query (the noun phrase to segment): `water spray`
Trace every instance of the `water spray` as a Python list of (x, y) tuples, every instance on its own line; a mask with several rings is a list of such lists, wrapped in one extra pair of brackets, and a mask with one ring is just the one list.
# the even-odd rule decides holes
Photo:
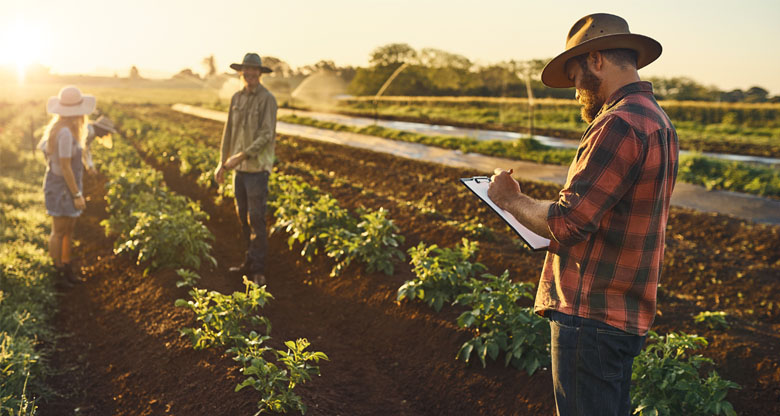
[(374, 123), (376, 124), (378, 117), (377, 107), (378, 105), (378, 99), (384, 92), (398, 75), (401, 72), (410, 64), (407, 62), (405, 62), (395, 70), (385, 82), (381, 87), (375, 96), (373, 101), (374, 107)]

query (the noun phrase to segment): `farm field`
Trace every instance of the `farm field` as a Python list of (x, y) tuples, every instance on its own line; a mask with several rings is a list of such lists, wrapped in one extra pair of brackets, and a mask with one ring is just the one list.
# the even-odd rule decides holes
[[(552, 414), (551, 374), (543, 367), (531, 374), (488, 359), (486, 369), (475, 359), (468, 365), (455, 358), (460, 347), (476, 333), (458, 326), (457, 317), (467, 308), (445, 304), (438, 313), (420, 301), (397, 301), (397, 290), (415, 275), (408, 261), (393, 260), (393, 273), (370, 272), (356, 261), (331, 278), (334, 260), (319, 252), (307, 262), (299, 242), (288, 248), (288, 234), (278, 230), (271, 238), (267, 289), (274, 297), (261, 311), (274, 324), (269, 344), (280, 349), (282, 340), (308, 338), (312, 351), (323, 351), (330, 359), (318, 363), (322, 375), (296, 388), (312, 415), (483, 415)], [(79, 221), (78, 250), (87, 282), (77, 288), (60, 290), (59, 310), (51, 325), (61, 335), (50, 355), (51, 375), (46, 381), (56, 393), (37, 403), (42, 415), (78, 412), (85, 415), (122, 414), (254, 414), (259, 395), (247, 389), (234, 393), (235, 385), (241, 382), (240, 365), (219, 350), (196, 350), (178, 330), (196, 325), (191, 311), (175, 306), (176, 299), (188, 299), (188, 289), (175, 284), (180, 278), (171, 267), (148, 271), (130, 254), (114, 254), (114, 235), (107, 236), (101, 221), (109, 219), (106, 186), (112, 173), (110, 169), (87, 180), (88, 211)], [(695, 352), (712, 359), (719, 375), (742, 386), (727, 395), (738, 415), (773, 415), (780, 412), (780, 342), (779, 265), (780, 227), (753, 224), (727, 217), (673, 208), (668, 230), (666, 258), (655, 329), (660, 334), (680, 331), (704, 336), (710, 344)], [(384, 209), (404, 238), (402, 252), (423, 242), (453, 248), (465, 238), (479, 243), (475, 259), (495, 276), (508, 269), (511, 280), (536, 285), (544, 256), (519, 247), (507, 228), (458, 185), (456, 178), (482, 173), (419, 162), (281, 135), (277, 142), (277, 177), (292, 175), (326, 193), (351, 212)], [(210, 165), (223, 125), (173, 112), (165, 106), (114, 104), (102, 109), (114, 118), (145, 164), (162, 175), (168, 191), (194, 201), (209, 218), (203, 222), (214, 237), (210, 251), (219, 266), (212, 268), (205, 262), (194, 268), (202, 278), (195, 286), (224, 293), (245, 290), (239, 278), (228, 276), (227, 267), (242, 260), (239, 233), (231, 199), (222, 197), (198, 167)], [(730, 328), (721, 329), (694, 322), (694, 315), (707, 311), (725, 311)], [(553, 198), (558, 190), (549, 184), (521, 183), (534, 198)], [(99, 155), (105, 167), (114, 167), (110, 152)]]

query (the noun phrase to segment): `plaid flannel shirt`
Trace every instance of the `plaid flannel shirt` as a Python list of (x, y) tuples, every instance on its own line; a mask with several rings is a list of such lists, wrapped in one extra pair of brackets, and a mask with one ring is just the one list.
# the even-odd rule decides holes
[(646, 335), (655, 317), (657, 287), (662, 267), (666, 227), (671, 196), (677, 175), (678, 161), (678, 138), (672, 123), (653, 97), (650, 82), (636, 82), (622, 87), (609, 98), (584, 134), (576, 155), (569, 169), (566, 183), (548, 212), (547, 223), (553, 237), (545, 261), (535, 303), (535, 311), (542, 314), (548, 309), (603, 322), (633, 334)]

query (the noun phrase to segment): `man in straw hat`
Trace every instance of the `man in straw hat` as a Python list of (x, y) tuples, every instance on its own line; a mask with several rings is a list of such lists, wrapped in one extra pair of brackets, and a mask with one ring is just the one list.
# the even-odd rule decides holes
[(242, 227), (244, 241), (247, 247), (244, 262), (239, 266), (229, 268), (231, 272), (247, 276), (258, 284), (265, 284), (264, 272), (267, 248), (267, 233), (265, 223), (265, 214), (268, 190), (268, 180), (273, 165), (275, 144), (277, 104), (274, 96), (259, 82), (261, 74), (273, 72), (270, 68), (263, 66), (260, 56), (255, 53), (246, 53), (242, 63), (234, 63), (229, 66), (239, 72), (244, 87), (233, 95), (221, 143), (220, 162), (215, 172), (215, 180), (222, 185), (226, 171), (235, 170), (234, 183), (235, 201), (237, 214)]
[(625, 20), (612, 14), (591, 14), (577, 21), (568, 33), (565, 51), (548, 63), (542, 73), (542, 82), (551, 87), (576, 89), (576, 98), (582, 106), (582, 116), (588, 125), (557, 201), (539, 201), (524, 195), (509, 171), (497, 169), (487, 194), (501, 207), (510, 212), (535, 232), (551, 239), (535, 301), (535, 311), (551, 320), (552, 371), (556, 404), (559, 415), (628, 415), (631, 410), (629, 391), (634, 357), (640, 352), (656, 312), (656, 293), (664, 256), (664, 240), (670, 201), (678, 166), (678, 138), (672, 123), (654, 99), (651, 84), (640, 80), (637, 71), (659, 57), (662, 49), (658, 42), (648, 37), (631, 33)]
[(110, 134), (116, 134), (117, 132), (112, 121), (107, 117), (101, 115), (96, 121), (87, 123), (87, 131), (86, 146), (84, 150), (84, 159), (86, 166), (87, 172), (92, 173), (96, 172), (90, 149), (93, 142), (97, 140), (99, 143), (108, 148), (113, 148), (113, 142)]

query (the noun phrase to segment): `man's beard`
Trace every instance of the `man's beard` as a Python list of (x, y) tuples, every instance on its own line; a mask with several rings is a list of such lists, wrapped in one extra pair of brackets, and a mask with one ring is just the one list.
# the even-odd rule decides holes
[(577, 89), (577, 93), (579, 97), (579, 101), (582, 105), (581, 112), (581, 116), (584, 121), (589, 124), (593, 121), (601, 109), (605, 102), (605, 99), (599, 96), (598, 91), (601, 85), (601, 80), (597, 77), (585, 66), (583, 70), (581, 83), (582, 87)]

